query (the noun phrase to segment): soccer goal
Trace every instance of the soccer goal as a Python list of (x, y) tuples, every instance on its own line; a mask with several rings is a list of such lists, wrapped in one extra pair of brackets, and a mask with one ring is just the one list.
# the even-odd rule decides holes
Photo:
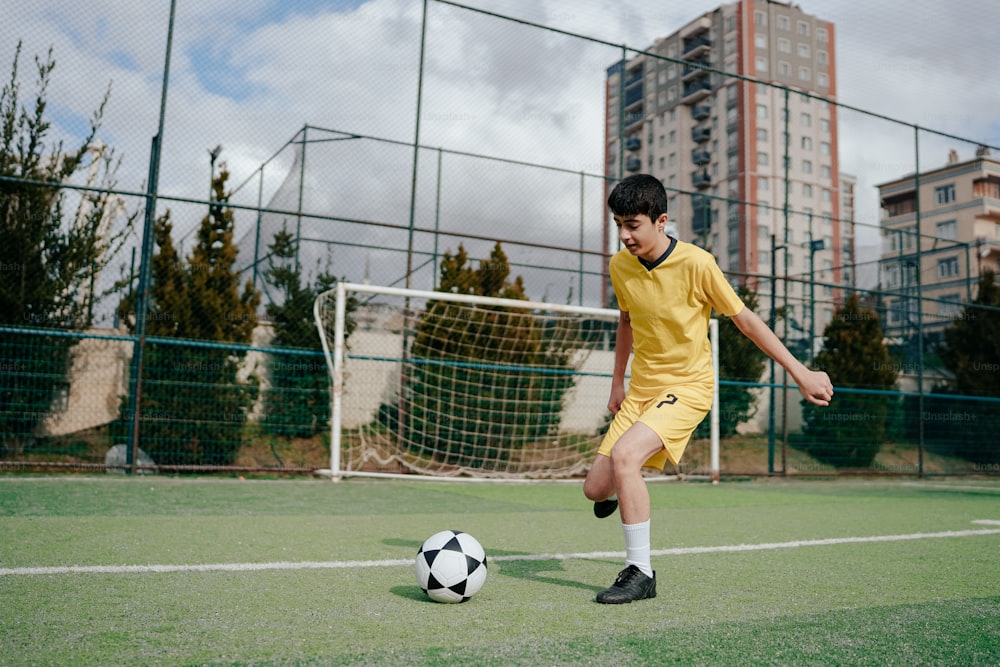
[[(614, 358), (613, 346), (619, 311), (615, 310), (340, 282), (315, 300), (314, 315), (329, 370), (331, 395), (330, 471), (322, 471), (337, 480), (344, 476), (460, 478), (464, 479), (553, 479), (580, 476), (590, 467), (611, 416), (606, 407)], [(718, 480), (718, 389), (711, 415), (711, 478)], [(716, 320), (710, 322), (714, 365), (718, 369)]]

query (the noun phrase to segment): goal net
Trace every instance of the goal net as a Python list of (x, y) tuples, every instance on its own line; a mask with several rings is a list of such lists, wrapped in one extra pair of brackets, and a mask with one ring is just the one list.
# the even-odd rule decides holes
[[(331, 378), (331, 476), (430, 476), (436, 478), (539, 479), (567, 478), (582, 475), (589, 469), (611, 417), (607, 409), (618, 311), (613, 310), (348, 283), (342, 283), (315, 299), (314, 314)], [(717, 478), (717, 454), (713, 454), (713, 478)]]

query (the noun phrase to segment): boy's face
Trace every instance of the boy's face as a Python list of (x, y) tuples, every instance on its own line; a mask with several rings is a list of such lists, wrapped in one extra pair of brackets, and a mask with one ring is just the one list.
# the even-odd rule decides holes
[(669, 216), (664, 213), (658, 217), (656, 221), (651, 220), (647, 214), (641, 214), (624, 216), (614, 215), (614, 220), (618, 230), (619, 239), (632, 255), (651, 262), (657, 260), (666, 250), (669, 244), (669, 240), (664, 233), (664, 226)]

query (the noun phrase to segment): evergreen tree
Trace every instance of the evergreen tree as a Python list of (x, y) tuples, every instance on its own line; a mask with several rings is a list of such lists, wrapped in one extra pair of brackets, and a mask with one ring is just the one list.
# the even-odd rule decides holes
[[(817, 407), (803, 400), (804, 431), (802, 441), (796, 445), (819, 460), (838, 467), (863, 468), (871, 465), (888, 433), (887, 426), (893, 414), (894, 397), (877, 392), (894, 389), (898, 365), (891, 360), (877, 314), (873, 309), (861, 305), (857, 294), (853, 293), (835, 315), (824, 331), (824, 346), (813, 362), (813, 367), (827, 371), (836, 393), (829, 407)], [(843, 392), (842, 389), (876, 390), (876, 393)]]
[[(264, 392), (264, 430), (275, 435), (290, 437), (308, 437), (322, 430), (328, 423), (330, 415), (329, 381), (321, 343), (313, 317), (313, 305), (318, 295), (336, 285), (336, 280), (330, 273), (320, 272), (312, 284), (303, 284), (300, 267), (295, 261), (296, 249), (294, 236), (284, 228), (275, 234), (270, 250), (269, 266), (264, 278), (276, 291), (279, 300), (268, 304), (265, 310), (273, 331), (272, 347), (313, 351), (311, 355), (273, 353), (269, 376), (270, 388)], [(345, 338), (349, 337), (355, 326), (353, 315), (358, 301), (350, 296), (346, 305)]]
[[(17, 44), (9, 82), (0, 90), (0, 176), (16, 180), (0, 180), (0, 324), (4, 326), (79, 330), (91, 326), (96, 295), (93, 282), (130, 232), (136, 215), (117, 210), (117, 200), (105, 192), (114, 188), (118, 162), (97, 137), (109, 93), (105, 95), (90, 122), (89, 133), (73, 148), (65, 149), (63, 142), (50, 140), (51, 122), (46, 118), (48, 88), (55, 65), (51, 49), (46, 59), (35, 58), (37, 88), (32, 108), (21, 105), (18, 68), (22, 45)], [(34, 441), (36, 426), (48, 416), (56, 393), (68, 386), (73, 342), (70, 338), (9, 331), (0, 335), (0, 456), (18, 452)], [(102, 190), (69, 195), (80, 202), (74, 209), (66, 194), (74, 192), (58, 186), (71, 184), (82, 172), (88, 172), (88, 183)]]
[[(213, 202), (198, 231), (197, 242), (186, 262), (181, 261), (171, 239), (172, 227), (169, 210), (156, 224), (154, 232), (158, 251), (153, 259), (151, 291), (146, 333), (151, 337), (177, 338), (177, 342), (157, 340), (146, 342), (140, 403), (140, 434), (143, 449), (160, 465), (231, 465), (243, 441), (243, 427), (257, 391), (253, 378), (241, 382), (237, 372), (246, 353), (217, 343), (250, 344), (260, 297), (249, 281), (240, 286), (241, 277), (232, 269), (238, 252), (233, 240), (234, 212), (225, 205), (229, 198), (224, 188), (229, 175), (224, 166), (213, 182)], [(135, 297), (125, 300), (121, 313), (129, 328), (134, 330)], [(130, 407), (123, 403), (123, 422), (131, 417)]]
[(1000, 286), (996, 285), (995, 274), (987, 270), (981, 275), (976, 298), (964, 307), (961, 313), (944, 332), (944, 345), (940, 352), (941, 359), (952, 376), (951, 386), (957, 393), (976, 396), (1000, 396), (1000, 313)]
[[(937, 388), (936, 392), (978, 397), (1000, 397), (1000, 287), (993, 272), (987, 270), (981, 275), (976, 298), (966, 306), (945, 331), (943, 345), (939, 351), (941, 360), (952, 377), (945, 387)], [(1000, 412), (996, 403), (957, 398), (925, 400), (925, 436), (936, 450), (978, 462), (994, 464), (1000, 461), (1000, 447), (996, 443), (996, 435), (1000, 430)]]
[[(509, 456), (510, 452), (551, 437), (558, 429), (564, 393), (572, 386), (572, 375), (553, 373), (552, 369), (569, 368), (568, 357), (579, 342), (574, 334), (554, 341), (544, 322), (519, 309), (482, 305), (473, 310), (443, 300), (428, 303), (416, 327), (406, 382), (408, 400), (401, 411), (404, 440), (419, 453), (434, 456), (446, 463), (471, 460), (487, 468)], [(510, 267), (499, 242), (477, 270), (468, 265), (468, 255), (461, 245), (456, 254), (446, 253), (442, 261), (439, 291), (526, 300), (522, 278), (509, 279)], [(531, 372), (531, 367), (544, 367), (546, 372)], [(424, 443), (433, 443), (436, 447), (424, 450)]]

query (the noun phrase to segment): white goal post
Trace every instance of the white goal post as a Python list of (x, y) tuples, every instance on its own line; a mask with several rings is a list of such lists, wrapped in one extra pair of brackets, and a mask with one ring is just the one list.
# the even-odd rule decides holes
[[(342, 282), (315, 298), (314, 315), (330, 377), (330, 470), (319, 471), (335, 480), (348, 476), (482, 480), (574, 478), (586, 474), (611, 416), (606, 407), (613, 364), (613, 343), (619, 315), (617, 310)], [(714, 483), (719, 480), (719, 385), (717, 381), (710, 419), (709, 476)], [(713, 367), (718, 378), (718, 321), (710, 320)]]

